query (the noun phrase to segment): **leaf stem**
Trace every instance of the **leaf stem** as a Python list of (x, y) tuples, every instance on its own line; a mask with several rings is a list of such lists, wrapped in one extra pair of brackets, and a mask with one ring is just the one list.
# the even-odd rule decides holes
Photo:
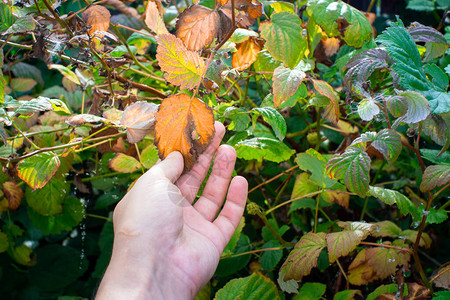
[(263, 182), (252, 188), (248, 193), (250, 193), (254, 191), (262, 186), (271, 182), (275, 180), (283, 175), (284, 175), (294, 170), (300, 166), (297, 165), (295, 166), (290, 168), (275, 176), (270, 179)]
[(297, 200), (305, 198), (309, 198), (316, 195), (320, 194), (323, 191), (321, 190), (322, 191), (318, 191), (311, 193), (307, 194), (294, 198), (293, 198), (278, 205), (266, 211), (265, 212), (266, 215), (275, 210), (283, 206), (293, 202)]
[(99, 219), (105, 220), (108, 221), (112, 221), (112, 219), (110, 219), (110, 218), (98, 215), (89, 213), (86, 213), (85, 216), (94, 218)]
[(336, 262), (338, 266), (341, 271), (342, 274), (346, 280), (346, 289), (349, 289), (349, 281), (346, 273), (339, 261), (340, 260), (336, 259)]

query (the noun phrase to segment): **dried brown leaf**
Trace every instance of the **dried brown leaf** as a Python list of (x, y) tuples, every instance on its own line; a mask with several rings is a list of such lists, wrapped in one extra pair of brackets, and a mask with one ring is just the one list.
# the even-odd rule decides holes
[(157, 4), (153, 1), (149, 0), (145, 11), (145, 23), (153, 32), (157, 34), (164, 33), (169, 33), (165, 25)]
[(158, 108), (156, 104), (143, 101), (138, 101), (128, 106), (123, 113), (120, 124), (127, 128), (127, 138), (130, 143), (136, 143), (143, 139), (145, 135), (151, 132), (154, 128), (155, 118)]
[(22, 190), (15, 182), (11, 181), (8, 181), (3, 183), (3, 192), (9, 204), (9, 209), (14, 210), (15, 210), (19, 207), (24, 194)]
[(185, 164), (185, 171), (191, 168), (200, 154), (204, 151), (209, 144), (214, 134), (214, 116), (210, 107), (200, 100), (184, 94), (177, 94), (165, 99), (162, 103), (156, 116), (155, 135), (155, 144), (158, 148), (160, 157), (164, 158), (173, 151), (178, 151), (183, 155)]
[(97, 5), (92, 5), (83, 12), (82, 15), (83, 20), (85, 21), (87, 26), (90, 26), (90, 29), (88, 31), (89, 35), (95, 35), (99, 37), (103, 37), (105, 33), (94, 33), (97, 31), (101, 32), (105, 32), (108, 30), (110, 23), (110, 19), (111, 15), (108, 9), (103, 6)]

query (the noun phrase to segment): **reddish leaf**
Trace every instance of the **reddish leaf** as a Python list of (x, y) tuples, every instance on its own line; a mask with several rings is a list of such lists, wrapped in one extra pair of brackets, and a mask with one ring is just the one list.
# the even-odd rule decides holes
[(154, 128), (155, 118), (158, 108), (156, 104), (143, 101), (138, 101), (127, 107), (123, 113), (120, 124), (127, 128), (127, 138), (130, 143), (136, 143), (143, 139), (145, 135), (151, 132)]
[(85, 10), (82, 14), (83, 19), (90, 28), (88, 32), (91, 35), (95, 34), (101, 38), (105, 35), (101, 33), (94, 33), (97, 31), (101, 31), (105, 32), (108, 30), (110, 23), (110, 19), (111, 15), (108, 9), (102, 6), (96, 5), (92, 5)]
[(337, 259), (342, 256), (344, 256), (353, 251), (360, 242), (368, 236), (368, 232), (361, 230), (345, 230), (341, 232), (331, 233), (327, 234), (326, 239), (327, 244), (328, 248), (329, 260), (331, 264)]
[[(432, 240), (430, 236), (427, 233), (423, 232), (420, 238), (419, 245), (421, 247), (429, 248), (431, 246)], [(415, 243), (417, 237), (418, 231), (410, 230), (405, 230), (400, 234), (405, 238), (413, 243)]]
[(18, 208), (20, 204), (24, 194), (21, 188), (13, 181), (8, 181), (3, 183), (3, 191), (5, 196), (9, 203), (9, 209), (14, 210)]
[(249, 67), (256, 60), (258, 52), (262, 51), (263, 45), (262, 40), (252, 37), (250, 37), (245, 41), (236, 45), (237, 52), (233, 53), (232, 62), (232, 67), (242, 71)]
[(433, 281), (436, 286), (436, 287), (443, 288), (449, 290), (450, 288), (450, 263), (447, 263), (443, 265), (435, 272), (437, 273)]
[[(262, 5), (259, 1), (245, 0), (235, 0), (234, 4), (236, 9), (235, 14), (235, 19), (239, 27), (243, 28), (247, 28), (249, 26), (254, 24), (255, 20), (263, 15), (262, 9)], [(222, 10), (231, 20), (231, 1), (227, 1), (225, 5)]]
[(185, 164), (185, 170), (190, 169), (195, 162), (199, 154), (203, 152), (209, 144), (214, 134), (214, 116), (210, 107), (200, 100), (184, 94), (177, 94), (165, 99), (162, 103), (156, 116), (155, 137), (155, 143), (159, 151), (160, 157), (164, 158), (173, 151), (178, 151), (183, 155)]
[(204, 6), (194, 5), (184, 10), (180, 15), (176, 25), (176, 34), (184, 43), (188, 49), (197, 51), (212, 43), (215, 37), (220, 42), (232, 28), (231, 20), (220, 11), (213, 10)]
[[(407, 265), (410, 259), (410, 252), (403, 253), (396, 249), (391, 248), (379, 247), (375, 247), (366, 250), (366, 258), (369, 265), (371, 265), (376, 275), (383, 279), (393, 274), (395, 274), (397, 267), (403, 265), (403, 266)], [(397, 240), (393, 242), (395, 246), (399, 246), (403, 248), (407, 248), (407, 246), (402, 240)], [(387, 241), (383, 244), (392, 244)]]
[(324, 113), (324, 117), (329, 121), (336, 124), (339, 119), (339, 96), (334, 90), (327, 82), (320, 80), (313, 80), (314, 87), (318, 93), (328, 98), (331, 102), (327, 106)]
[(295, 246), (284, 263), (282, 267), (286, 269), (286, 274), (283, 280), (287, 281), (290, 279), (301, 280), (302, 277), (307, 275), (311, 273), (312, 268), (317, 267), (317, 261), (321, 251), (326, 247), (325, 233), (306, 233)]
[(273, 87), (274, 97), (273, 99), (275, 108), (279, 106), (290, 97), (293, 96), (298, 89), (301, 83), (306, 76), (305, 72), (298, 68), (291, 69), (280, 66), (275, 69), (273, 75)]
[(439, 187), (444, 185), (450, 183), (450, 166), (446, 165), (433, 165), (426, 168), (423, 176), (420, 188), (421, 192), (430, 191), (436, 187)]
[(169, 33), (165, 25), (162, 17), (156, 3), (154, 1), (150, 0), (149, 0), (145, 11), (145, 23), (151, 30), (157, 34), (164, 33)]
[(187, 50), (182, 41), (171, 34), (160, 34), (157, 38), (158, 43), (157, 54), (156, 56), (162, 71), (168, 72), (164, 76), (171, 84), (178, 85), (182, 89), (186, 88), (191, 89), (197, 86), (197, 85), (202, 79), (205, 67), (205, 63), (196, 52)]

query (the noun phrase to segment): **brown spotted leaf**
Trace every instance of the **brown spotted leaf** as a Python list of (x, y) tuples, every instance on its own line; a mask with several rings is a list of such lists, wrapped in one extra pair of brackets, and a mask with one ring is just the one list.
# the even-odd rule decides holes
[(166, 98), (162, 103), (156, 116), (155, 135), (155, 144), (158, 148), (160, 157), (164, 158), (173, 151), (178, 151), (184, 156), (185, 171), (191, 168), (200, 154), (204, 151), (209, 144), (214, 134), (214, 116), (210, 107), (200, 100), (196, 98), (192, 98), (185, 94), (178, 94)]
[(242, 71), (246, 69), (255, 61), (256, 61), (257, 55), (263, 48), (263, 41), (254, 37), (250, 37), (243, 42), (236, 45), (237, 51), (233, 53), (232, 62), (232, 67)]
[[(85, 10), (82, 14), (82, 17), (85, 22), (87, 26), (91, 26), (88, 32), (91, 36), (97, 31), (101, 32), (105, 32), (108, 30), (110, 23), (110, 18), (111, 16), (109, 10), (103, 6), (97, 5), (92, 5)], [(96, 33), (99, 37), (103, 37), (104, 34)]]
[(121, 119), (120, 124), (127, 128), (127, 138), (130, 143), (136, 143), (143, 139), (145, 135), (151, 132), (154, 128), (155, 118), (158, 108), (156, 104), (143, 101), (138, 101), (128, 106), (123, 113)]
[(182, 40), (187, 48), (191, 50), (198, 51), (211, 44), (216, 37), (218, 42), (220, 42), (232, 28), (231, 20), (220, 11), (215, 10), (199, 5), (193, 5), (181, 13), (176, 24), (176, 36)]
[(286, 269), (286, 276), (282, 279), (286, 281), (291, 279), (300, 280), (304, 276), (310, 274), (312, 268), (316, 267), (318, 258), (321, 252), (327, 245), (325, 239), (326, 233), (312, 233), (310, 232), (303, 236), (300, 240), (295, 246), (287, 258), (282, 267)]
[(145, 23), (154, 33), (158, 34), (165, 33), (169, 33), (165, 25), (162, 17), (156, 3), (154, 1), (150, 0), (149, 0), (145, 11)]
[(20, 204), (24, 194), (21, 188), (13, 181), (8, 181), (3, 183), (3, 192), (5, 196), (9, 203), (9, 209), (14, 210), (18, 208)]
[(205, 63), (196, 52), (188, 50), (186, 48), (181, 40), (170, 34), (160, 34), (157, 38), (158, 44), (156, 56), (162, 71), (166, 72), (165, 77), (169, 82), (180, 87), (182, 89), (186, 88), (189, 89), (195, 88), (201, 80), (205, 69)]

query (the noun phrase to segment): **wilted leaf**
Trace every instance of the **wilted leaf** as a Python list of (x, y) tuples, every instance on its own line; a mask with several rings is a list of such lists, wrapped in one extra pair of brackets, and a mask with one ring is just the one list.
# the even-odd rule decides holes
[(108, 167), (117, 172), (124, 173), (132, 173), (140, 169), (141, 168), (141, 164), (134, 157), (126, 155), (122, 153), (118, 153), (114, 158), (109, 161), (108, 166)]
[(383, 221), (372, 224), (376, 226), (376, 228), (371, 234), (372, 236), (379, 237), (398, 237), (402, 232), (402, 230), (394, 223), (390, 221)]
[(189, 50), (197, 51), (211, 44), (216, 37), (218, 42), (221, 42), (232, 28), (231, 20), (224, 15), (222, 11), (213, 10), (204, 6), (196, 5), (192, 5), (192, 6), (184, 10), (179, 16), (176, 26), (177, 31), (176, 32), (177, 37), (181, 39)]
[(246, 69), (256, 60), (258, 52), (262, 50), (263, 46), (262, 40), (252, 37), (251, 37), (243, 42), (236, 45), (236, 49), (237, 51), (233, 53), (232, 60), (232, 67), (242, 71)]
[(278, 291), (274, 283), (268, 278), (259, 273), (254, 273), (248, 277), (242, 278), (234, 279), (230, 281), (221, 289), (216, 293), (215, 298), (217, 300), (240, 299), (248, 299), (271, 300), (280, 300), (279, 296)]
[(111, 122), (111, 121), (105, 118), (99, 117), (94, 115), (86, 114), (82, 114), (78, 115), (75, 115), (70, 117), (65, 121), (68, 125), (73, 126), (78, 126), (89, 123), (90, 124), (94, 124), (101, 125), (101, 123), (102, 123), (106, 124)]
[(324, 233), (312, 233), (310, 232), (303, 236), (300, 240), (295, 246), (287, 258), (282, 267), (286, 269), (286, 274), (284, 280), (294, 279), (297, 280), (301, 280), (303, 276), (309, 275), (312, 269), (317, 266), (317, 261), (321, 251), (327, 246), (325, 238), (326, 234)]
[(300, 18), (296, 15), (286, 12), (281, 12), (279, 13), (275, 13), (271, 15), (271, 22), (265, 22), (260, 24), (261, 35), (266, 41), (265, 46), (274, 58), (283, 62), (288, 68), (294, 68), (302, 58), (307, 48), (306, 38), (303, 38), (302, 34)]
[(397, 204), (397, 206), (400, 211), (401, 215), (405, 215), (409, 213), (413, 216), (417, 216), (418, 210), (416, 206), (405, 196), (399, 192), (385, 188), (370, 186), (368, 192), (368, 194), (372, 196), (377, 198), (383, 202), (389, 205)]
[(367, 263), (366, 256), (366, 249), (362, 249), (356, 256), (350, 265), (348, 269), (348, 278), (350, 283), (354, 285), (365, 285), (369, 282), (377, 280), (377, 276), (374, 274), (373, 267)]
[(263, 116), (263, 120), (269, 124), (272, 128), (274, 132), (276, 137), (281, 141), (283, 140), (286, 134), (287, 128), (285, 120), (283, 116), (275, 109), (271, 107), (258, 107), (260, 108), (255, 108), (251, 110), (259, 113)]
[(14, 23), (2, 34), (12, 34), (25, 33), (33, 31), (36, 27), (34, 19), (29, 15), (26, 15), (15, 20)]
[(155, 145), (159, 148), (160, 157), (164, 158), (173, 151), (178, 151), (183, 155), (185, 164), (185, 170), (190, 169), (195, 162), (199, 154), (203, 152), (209, 144), (214, 134), (214, 116), (211, 109), (203, 102), (195, 97), (191, 99), (191, 97), (185, 94), (177, 94), (165, 99), (160, 106), (159, 111), (156, 116), (155, 137)]
[(435, 29), (431, 27), (423, 25), (417, 22), (412, 22), (407, 29), (409, 33), (412, 37), (414, 41), (419, 42), (423, 42), (427, 43), (431, 46), (432, 45), (440, 45), (441, 50), (437, 54), (435, 57), (429, 57), (430, 48), (431, 47), (427, 47), (427, 53), (423, 56), (431, 58), (425, 61), (428, 61), (438, 56), (441, 56), (449, 47), (448, 43), (445, 37), (442, 33)]
[(51, 99), (46, 97), (38, 96), (40, 97), (27, 101), (19, 101), (20, 105), (15, 111), (15, 115), (30, 115), (36, 112), (45, 111), (50, 111), (52, 110), (56, 112), (62, 112), (66, 114), (70, 114), (70, 110), (69, 110), (64, 102), (60, 100), (56, 99)]
[(155, 2), (151, 0), (149, 0), (145, 11), (145, 23), (154, 33), (158, 34), (165, 33), (169, 33), (164, 23), (163, 19)]
[(245, 140), (239, 142), (234, 146), (237, 153), (237, 157), (247, 160), (255, 160), (262, 161), (263, 159), (279, 163), (287, 160), (296, 152), (291, 149), (282, 142), (271, 138), (258, 137)]
[(389, 164), (392, 164), (398, 157), (400, 153), (402, 148), (401, 139), (400, 135), (393, 130), (389, 129), (383, 129), (377, 133), (373, 132), (368, 132), (364, 133), (359, 137), (352, 142), (351, 146), (362, 143), (368, 143), (377, 150), (385, 157)]
[(155, 117), (157, 113), (158, 107), (156, 104), (143, 101), (138, 101), (128, 106), (124, 111), (121, 119), (120, 124), (127, 128), (127, 138), (130, 143), (136, 143), (143, 139), (145, 135), (153, 131), (155, 122)]
[(339, 96), (330, 85), (326, 82), (321, 80), (317, 80), (313, 79), (313, 84), (315, 89), (319, 94), (328, 98), (331, 102), (327, 106), (324, 112), (324, 117), (332, 123), (336, 124), (339, 119)]
[(33, 189), (39, 189), (45, 186), (55, 173), (60, 165), (60, 160), (58, 156), (52, 153), (48, 152), (43, 152), (22, 160), (17, 165), (18, 176), (24, 181)]
[(349, 45), (357, 48), (361, 47), (364, 43), (372, 38), (373, 31), (370, 23), (365, 15), (358, 10), (342, 1), (335, 2), (334, 0), (314, 0), (308, 2), (308, 8), (313, 19), (325, 32), (330, 37), (340, 37)]
[(373, 98), (369, 97), (369, 98), (361, 100), (358, 104), (357, 110), (359, 115), (362, 120), (367, 121), (371, 121), (374, 117), (380, 113), (380, 109), (377, 104), (375, 100)]
[(82, 14), (82, 19), (86, 22), (86, 26), (90, 26), (89, 32), (88, 30), (89, 35), (96, 35), (101, 37), (105, 35), (101, 33), (94, 33), (97, 31), (101, 32), (105, 32), (108, 30), (110, 23), (110, 19), (111, 15), (108, 9), (102, 6), (98, 5), (92, 5), (87, 8)]
[(350, 147), (342, 154), (333, 156), (328, 162), (326, 168), (327, 173), (330, 178), (337, 179), (343, 179), (348, 189), (362, 197), (364, 197), (369, 188), (370, 175), (369, 174), (371, 160), (367, 153), (357, 147)]
[(72, 82), (78, 85), (80, 85), (81, 84), (79, 79), (77, 75), (70, 69), (69, 68), (62, 65), (54, 64), (48, 66), (49, 69), (55, 69), (59, 71), (64, 77), (68, 79)]
[(450, 264), (447, 263), (440, 267), (436, 272), (438, 276), (437, 278), (435, 277), (434, 281), (433, 281), (436, 286), (436, 287), (443, 288), (449, 290), (450, 290)]
[(306, 75), (302, 70), (295, 68), (291, 70), (291, 69), (280, 66), (274, 70), (273, 77), (273, 91), (274, 95), (273, 99), (275, 108), (279, 106), (296, 92)]
[[(366, 256), (367, 262), (373, 269), (376, 275), (381, 279), (383, 279), (395, 273), (398, 266), (406, 266), (410, 259), (410, 252), (402, 252), (396, 249), (383, 247), (374, 247), (366, 250)], [(396, 240), (393, 244), (395, 246), (409, 249), (404, 242), (400, 240)], [(390, 245), (392, 243), (385, 240), (384, 244)]]
[[(261, 17), (263, 14), (262, 5), (259, 1), (255, 0), (235, 0), (235, 19), (238, 26), (242, 28), (246, 28), (254, 24), (255, 19)], [(221, 10), (227, 17), (231, 19), (231, 1), (228, 0), (225, 4)], [(220, 0), (224, 2), (227, 0)]]
[(196, 52), (187, 50), (182, 41), (171, 34), (160, 34), (157, 38), (158, 43), (157, 54), (156, 56), (162, 71), (166, 72), (165, 77), (171, 84), (178, 85), (182, 89), (186, 88), (191, 89), (197, 86), (202, 79), (205, 67), (205, 63)]
[(3, 183), (3, 192), (5, 196), (9, 203), (9, 209), (14, 210), (18, 208), (20, 204), (24, 194), (21, 188), (13, 181), (8, 181)]
[(430, 191), (436, 187), (439, 187), (449, 183), (450, 181), (450, 166), (444, 165), (433, 165), (426, 168), (424, 174), (422, 178), (422, 182), (419, 189), (423, 192)]

